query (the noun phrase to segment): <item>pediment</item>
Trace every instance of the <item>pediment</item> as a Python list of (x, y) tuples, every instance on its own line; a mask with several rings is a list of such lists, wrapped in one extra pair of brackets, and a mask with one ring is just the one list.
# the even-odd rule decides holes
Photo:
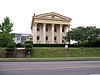
[(36, 15), (34, 15), (34, 18), (43, 19), (48, 19), (59, 20), (63, 20), (72, 21), (70, 20), (72, 19), (67, 17), (54, 12), (49, 12), (51, 13), (47, 13)]

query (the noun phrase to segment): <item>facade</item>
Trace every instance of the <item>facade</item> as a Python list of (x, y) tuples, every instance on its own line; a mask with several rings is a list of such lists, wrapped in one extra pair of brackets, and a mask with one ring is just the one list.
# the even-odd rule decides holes
[(14, 41), (17, 45), (19, 43), (24, 44), (26, 40), (27, 41), (32, 41), (32, 38), (28, 38), (32, 36), (31, 34), (18, 33), (15, 33)]
[(63, 38), (69, 30), (70, 26), (70, 24), (71, 18), (69, 18), (67, 17), (54, 12), (49, 12), (51, 13), (46, 13), (38, 15), (33, 14), (35, 15), (32, 17), (32, 20), (31, 29), (33, 36), (33, 44), (60, 44), (65, 43), (65, 40)]

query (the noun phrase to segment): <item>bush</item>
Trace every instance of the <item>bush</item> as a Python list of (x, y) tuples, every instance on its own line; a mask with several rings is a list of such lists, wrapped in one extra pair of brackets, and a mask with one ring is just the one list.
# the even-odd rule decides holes
[(96, 47), (100, 47), (100, 39), (95, 39), (90, 42), (91, 43), (90, 46)]
[(33, 47), (64, 47), (64, 44), (33, 44)]
[(88, 47), (100, 47), (100, 39), (94, 39), (90, 41), (91, 42), (85, 41), (81, 44), (83, 45), (81, 46)]
[(6, 52), (5, 48), (0, 48), (0, 58), (2, 58), (6, 57)]
[(24, 47), (24, 44), (19, 43), (15, 45), (17, 46), (15, 47)]
[[(65, 44), (33, 44), (33, 47), (65, 47)], [(74, 44), (68, 44), (69, 47), (78, 47), (78, 45)]]
[(33, 44), (33, 42), (31, 41), (26, 41), (25, 44)]
[(25, 46), (26, 54), (30, 54), (28, 53), (29, 51), (31, 55), (32, 48), (32, 44), (27, 43), (26, 45), (25, 43)]
[(25, 48), (32, 48), (32, 45), (30, 44), (25, 44)]

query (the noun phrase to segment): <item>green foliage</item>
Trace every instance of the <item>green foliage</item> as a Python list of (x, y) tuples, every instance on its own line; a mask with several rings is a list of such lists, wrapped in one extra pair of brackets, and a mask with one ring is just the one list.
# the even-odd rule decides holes
[(62, 44), (33, 44), (33, 47), (64, 47), (66, 45)]
[(3, 42), (1, 43), (0, 44), (0, 46), (8, 46), (6, 45), (10, 42), (13, 42), (13, 39), (14, 35), (15, 34), (11, 33), (13, 25), (13, 23), (11, 23), (9, 17), (4, 18), (4, 21), (2, 23), (1, 25), (0, 23), (0, 42)]
[(9, 42), (7, 45), (7, 48), (15, 48), (16, 46), (17, 45), (13, 42)]
[(7, 44), (7, 48), (6, 51), (14, 51), (16, 46), (14, 42), (10, 42)]
[(25, 44), (30, 43), (28, 44), (33, 44), (33, 42), (31, 41), (25, 41)]
[(32, 44), (28, 44), (30, 43), (26, 44), (25, 43), (25, 48), (32, 48)]
[(4, 36), (2, 36), (4, 37), (0, 36), (0, 46), (2, 47), (6, 47), (9, 41), (9, 38)]
[(24, 47), (24, 44), (19, 43), (15, 45), (17, 46), (15, 47)]
[[(33, 47), (65, 47), (65, 44), (33, 44)], [(68, 44), (69, 47), (78, 47), (78, 45), (76, 44)]]
[(0, 48), (0, 58), (2, 58), (6, 57), (6, 52), (5, 48)]
[(86, 40), (80, 44), (83, 46), (86, 47), (100, 47), (100, 39), (98, 38), (96, 39), (94, 39), (89, 42), (87, 41), (89, 40)]
[(90, 26), (84, 27), (80, 27), (82, 26), (75, 28), (70, 29), (72, 30), (67, 33), (65, 38), (68, 39), (78, 41), (78, 44), (79, 46), (80, 44), (79, 43), (82, 42), (84, 42), (84, 40), (88, 40), (88, 42), (90, 42), (95, 39), (100, 38), (100, 28), (96, 28), (95, 26), (91, 27), (93, 26), (88, 27)]

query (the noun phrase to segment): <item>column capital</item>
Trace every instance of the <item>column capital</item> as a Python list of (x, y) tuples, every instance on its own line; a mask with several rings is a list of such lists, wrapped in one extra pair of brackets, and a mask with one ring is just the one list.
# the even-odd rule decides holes
[(60, 24), (60, 29), (63, 25), (64, 24)]
[(34, 26), (37, 26), (38, 23), (34, 23)]
[(43, 23), (43, 26), (46, 26), (46, 23)]

